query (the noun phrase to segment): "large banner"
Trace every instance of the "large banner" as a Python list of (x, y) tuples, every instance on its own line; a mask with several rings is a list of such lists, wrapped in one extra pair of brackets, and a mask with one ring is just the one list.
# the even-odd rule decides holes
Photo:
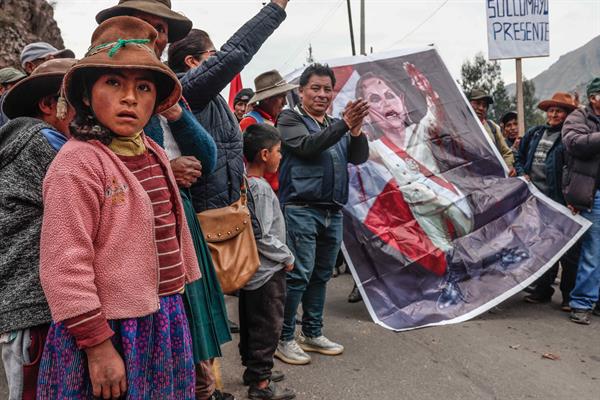
[[(539, 193), (523, 179), (507, 177), (505, 164), (434, 48), (427, 48), (379, 56), (364, 56), (330, 62), (335, 71), (337, 81), (331, 114), (338, 116), (349, 100), (360, 97), (368, 100), (371, 108), (363, 129), (370, 141), (370, 158), (365, 164), (350, 167), (350, 197), (344, 212), (344, 252), (374, 322), (390, 329), (398, 330), (460, 322), (476, 316), (523, 289), (554, 264), (558, 259), (587, 229), (588, 223)], [(297, 78), (298, 72), (288, 78)]]
[(536, 57), (549, 55), (549, 35), (548, 0), (486, 0), (488, 40), (488, 51), (490, 60), (499, 59)]

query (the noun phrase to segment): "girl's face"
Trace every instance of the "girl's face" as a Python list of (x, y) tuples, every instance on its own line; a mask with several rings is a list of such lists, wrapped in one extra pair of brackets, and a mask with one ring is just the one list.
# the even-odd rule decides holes
[(389, 134), (405, 128), (408, 117), (408, 112), (405, 106), (403, 94), (398, 95), (382, 80), (378, 78), (368, 78), (362, 82), (362, 91), (364, 98), (370, 105), (369, 116), (370, 122), (386, 134)]
[(125, 69), (104, 74), (94, 83), (91, 92), (91, 105), (89, 99), (84, 99), (84, 103), (91, 106), (98, 121), (115, 134), (121, 136), (132, 136), (140, 132), (149, 121), (154, 112), (157, 94), (153, 76), (151, 72), (140, 70), (129, 70)]

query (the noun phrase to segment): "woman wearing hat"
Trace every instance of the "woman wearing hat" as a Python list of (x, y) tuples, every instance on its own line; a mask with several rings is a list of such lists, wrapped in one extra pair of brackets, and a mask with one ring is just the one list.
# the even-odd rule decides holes
[[(538, 108), (546, 112), (546, 124), (530, 128), (521, 139), (518, 151), (515, 155), (515, 168), (519, 176), (525, 176), (532, 182), (534, 186), (546, 195), (561, 204), (565, 204), (562, 189), (562, 174), (564, 163), (564, 148), (561, 137), (561, 130), (568, 115), (578, 107), (576, 99), (570, 93), (557, 92), (552, 97), (539, 103)], [(569, 294), (575, 283), (579, 250), (579, 245), (575, 245), (560, 261), (562, 272), (560, 288), (562, 293), (562, 309), (569, 312)], [(554, 290), (552, 286), (558, 271), (558, 263), (536, 282), (536, 287), (533, 292), (525, 297), (525, 301), (532, 303), (545, 303), (551, 300)]]
[(40, 277), (53, 318), (42, 359), (38, 384), (38, 399), (77, 398), (118, 398), (125, 395), (130, 399), (194, 399), (194, 368), (191, 338), (181, 293), (186, 284), (200, 279), (200, 273), (190, 232), (184, 221), (182, 201), (165, 152), (144, 134), (143, 128), (154, 113), (161, 113), (176, 104), (181, 95), (181, 87), (176, 77), (155, 55), (157, 33), (152, 26), (138, 19), (122, 16), (105, 21), (95, 31), (87, 55), (68, 72), (64, 79), (63, 90), (69, 103), (77, 110), (77, 116), (71, 126), (72, 140), (65, 144), (49, 169), (44, 182), (44, 215), (40, 246)]
[[(196, 385), (197, 398), (201, 400), (213, 398), (233, 398), (228, 394), (215, 390), (215, 378), (211, 366), (213, 358), (222, 356), (220, 345), (231, 341), (224, 297), (213, 267), (211, 257), (191, 202), (191, 194), (188, 188), (202, 175), (210, 175), (216, 167), (216, 145), (210, 135), (200, 124), (182, 99), (179, 103), (161, 115), (153, 115), (144, 132), (166, 150), (176, 179), (180, 187), (188, 224), (195, 244), (202, 275), (202, 279), (187, 286), (184, 297), (193, 343), (194, 359), (197, 366)], [(192, 22), (183, 15), (171, 10), (171, 2), (167, 0), (120, 0), (118, 5), (99, 12), (95, 19), (100, 23), (109, 18), (120, 15), (133, 16), (151, 24), (158, 32), (155, 49), (157, 56), (161, 57), (167, 44), (185, 38), (192, 26)]]

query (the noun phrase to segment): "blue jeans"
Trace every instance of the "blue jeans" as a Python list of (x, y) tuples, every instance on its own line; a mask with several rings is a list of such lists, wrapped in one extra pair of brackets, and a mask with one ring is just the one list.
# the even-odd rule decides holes
[(590, 211), (582, 211), (581, 215), (590, 221), (592, 225), (588, 231), (584, 234), (579, 262), (575, 287), (572, 291), (570, 303), (571, 308), (589, 310), (593, 308), (599, 297), (600, 283), (600, 191), (597, 191), (595, 197), (593, 207)]
[(320, 337), (323, 324), (323, 312), (326, 295), (326, 285), (331, 277), (342, 240), (342, 211), (302, 206), (288, 205), (283, 209), (287, 228), (287, 244), (295, 257), (295, 268), (287, 274), (287, 295), (284, 313), (284, 320), (281, 340), (286, 341), (292, 340), (294, 336), (297, 310), (301, 302), (303, 310), (302, 323), (302, 332), (306, 337)]

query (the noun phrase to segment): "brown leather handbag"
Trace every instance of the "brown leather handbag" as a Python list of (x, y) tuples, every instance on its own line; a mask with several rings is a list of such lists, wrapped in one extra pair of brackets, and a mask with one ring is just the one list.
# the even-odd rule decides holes
[(214, 267), (224, 293), (231, 293), (243, 287), (257, 271), (260, 265), (260, 261), (252, 227), (250, 214), (247, 204), (247, 181), (245, 180), (239, 200), (228, 207), (209, 210), (197, 214), (197, 216), (212, 256)]

